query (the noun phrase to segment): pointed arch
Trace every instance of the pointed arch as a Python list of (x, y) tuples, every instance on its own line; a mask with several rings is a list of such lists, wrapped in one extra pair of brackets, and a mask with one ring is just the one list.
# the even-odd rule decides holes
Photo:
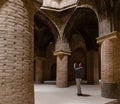
[[(65, 28), (63, 37), (67, 38), (67, 42), (68, 41), (70, 42), (72, 35), (76, 30), (80, 32), (85, 40), (85, 42), (87, 46), (88, 49), (93, 48), (95, 48), (94, 44), (96, 44), (95, 40), (96, 38), (97, 36), (98, 38), (98, 21), (97, 17), (95, 13), (92, 9), (86, 8), (77, 8), (74, 13), (69, 20)], [(91, 42), (92, 46), (92, 47), (89, 45)]]
[(53, 34), (55, 39), (57, 39), (58, 35), (59, 37), (59, 32), (56, 26), (51, 20), (50, 18), (49, 20), (49, 18), (45, 13), (44, 11), (40, 10), (34, 15), (36, 15), (35, 18), (37, 16), (39, 20), (37, 21), (41, 21), (48, 26), (51, 30)]
[(46, 56), (46, 54), (47, 48), (49, 44), (54, 43), (55, 45), (55, 41), (56, 42), (59, 35), (59, 33), (56, 27), (53, 23), (46, 15), (42, 10), (38, 11), (34, 16), (34, 40), (35, 48), (34, 46), (35, 52), (35, 56), (42, 56), (42, 57)]

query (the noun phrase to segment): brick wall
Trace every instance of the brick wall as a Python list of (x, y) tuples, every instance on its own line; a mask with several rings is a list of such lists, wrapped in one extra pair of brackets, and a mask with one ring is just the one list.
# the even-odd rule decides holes
[[(28, 10), (30, 10), (29, 6), (26, 1), (24, 2), (21, 0), (2, 0), (1, 2), (0, 5), (0, 104), (34, 104), (33, 84), (33, 80), (32, 75), (33, 77), (33, 72), (32, 63), (31, 65), (32, 60), (33, 52), (32, 53), (33, 47), (33, 43), (32, 20), (32, 16)], [(2, 3), (2, 1), (4, 1), (4, 3)]]

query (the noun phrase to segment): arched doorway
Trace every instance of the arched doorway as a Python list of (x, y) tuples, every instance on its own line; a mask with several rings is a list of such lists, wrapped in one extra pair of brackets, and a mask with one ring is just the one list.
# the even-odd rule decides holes
[[(74, 84), (75, 82), (75, 77), (74, 79), (75, 75), (74, 77), (75, 74), (73, 68), (73, 63), (76, 62), (80, 62), (84, 63), (84, 67), (85, 67), (86, 67), (85, 63), (86, 65), (86, 46), (85, 42), (83, 38), (79, 32), (78, 30), (77, 32), (72, 35), (71, 42), (71, 52), (72, 50), (71, 55), (69, 58), (69, 65), (70, 63), (69, 70), (70, 68), (69, 73), (69, 82), (70, 84)], [(85, 81), (87, 77), (86, 70), (85, 70), (84, 79)], [(85, 69), (87, 69), (85, 68), (83, 68)]]
[(58, 34), (54, 31), (58, 31), (52, 28), (55, 28), (46, 16), (40, 11), (39, 11), (35, 14), (34, 19), (34, 47), (35, 57), (34, 55), (35, 59), (35, 70), (34, 68), (35, 74), (34, 73), (35, 77), (35, 82), (38, 83), (43, 83), (45, 81), (51, 80), (51, 68), (54, 63), (56, 63), (56, 59), (53, 55), (54, 50), (55, 46), (55, 41), (57, 36), (55, 35)]
[[(65, 29), (64, 37), (66, 37), (69, 42), (71, 47), (72, 54), (69, 58), (77, 56), (76, 57), (75, 59), (74, 57), (74, 61), (83, 61), (84, 65), (85, 65), (86, 73), (85, 79), (86, 79), (88, 83), (93, 84), (95, 84), (99, 82), (99, 58), (98, 46), (96, 42), (96, 38), (98, 37), (98, 20), (96, 15), (94, 11), (88, 8), (78, 8), (71, 17)], [(69, 66), (71, 66), (70, 70), (72, 67), (72, 65)], [(71, 74), (68, 76), (71, 77)], [(71, 64), (74, 62), (70, 62)], [(71, 58), (70, 60), (72, 61)]]

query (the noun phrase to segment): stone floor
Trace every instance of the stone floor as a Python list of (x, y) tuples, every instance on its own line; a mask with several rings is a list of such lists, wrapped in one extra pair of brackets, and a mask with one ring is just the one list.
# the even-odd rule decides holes
[(76, 86), (74, 85), (67, 88), (61, 88), (55, 87), (57, 86), (53, 83), (48, 83), (46, 84), (35, 84), (35, 104), (116, 104), (116, 101), (118, 100), (112, 99), (104, 98), (99, 95), (101, 95), (100, 86), (101, 85), (92, 85), (82, 84), (82, 89), (84, 96), (77, 96), (76, 93)]

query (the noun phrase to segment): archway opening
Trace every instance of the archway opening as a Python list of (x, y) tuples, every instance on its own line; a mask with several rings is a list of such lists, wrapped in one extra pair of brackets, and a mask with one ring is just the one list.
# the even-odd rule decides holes
[[(99, 55), (98, 46), (96, 42), (96, 38), (98, 37), (98, 20), (96, 15), (94, 11), (88, 8), (79, 8), (74, 12), (73, 16), (70, 19), (66, 27), (65, 32), (65, 36), (69, 42), (71, 47), (72, 53), (71, 57), (70, 55), (69, 63), (71, 64), (76, 61), (82, 61), (84, 65), (85, 69), (85, 75), (84, 79), (88, 82), (86, 83), (95, 84), (99, 82), (100, 75), (99, 64)], [(70, 73), (73, 73), (73, 71), (71, 71), (72, 65), (69, 71), (69, 77), (71, 77), (72, 77)], [(70, 84), (73, 80), (72, 81), (70, 78), (69, 79)]]
[(55, 76), (56, 72), (56, 68), (54, 65), (54, 69), (53, 66), (55, 63), (56, 65), (56, 63), (55, 59), (56, 60), (55, 56), (53, 56), (53, 54), (55, 46), (55, 38), (56, 38), (51, 28), (55, 28), (51, 26), (51, 24), (48, 19), (39, 11), (39, 12), (36, 13), (34, 17), (34, 51), (35, 55), (34, 58), (35, 56), (34, 78), (36, 83), (47, 83), (45, 82), (53, 80), (53, 76), (54, 76), (54, 80), (56, 80)]

